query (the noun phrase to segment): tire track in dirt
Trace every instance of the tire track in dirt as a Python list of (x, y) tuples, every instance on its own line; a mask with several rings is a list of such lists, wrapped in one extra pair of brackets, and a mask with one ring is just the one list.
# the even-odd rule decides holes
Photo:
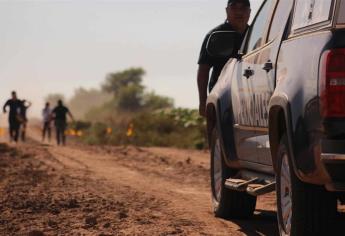
[[(13, 235), (13, 232), (29, 232), (35, 229), (48, 235), (205, 235), (276, 235), (276, 222), (274, 208), (274, 196), (267, 195), (258, 201), (258, 209), (251, 220), (231, 221), (215, 218), (212, 213), (209, 189), (208, 164), (208, 154), (203, 152), (165, 148), (111, 147), (93, 147), (76, 144), (65, 147), (58, 147), (54, 145), (41, 145), (38, 135), (33, 137), (36, 141), (15, 147), (28, 157), (22, 160), (19, 156), (13, 159), (6, 159), (16, 162), (6, 167), (12, 175), (4, 176), (5, 181), (0, 182), (0, 190), (7, 189), (9, 195), (3, 198), (5, 213), (0, 215), (0, 220), (14, 226), (10, 229), (0, 227), (0, 232), (12, 232), (3, 235)], [(21, 201), (25, 202), (19, 210), (12, 206)], [(19, 193), (20, 199), (15, 197), (12, 201), (9, 196), (14, 197), (13, 193)], [(33, 179), (36, 181), (27, 182), (22, 178)]]
[[(26, 232), (40, 232), (49, 235), (172, 235), (176, 234), (183, 235), (203, 234), (200, 223), (178, 216), (175, 212), (166, 210), (168, 203), (149, 194), (139, 192), (128, 186), (118, 185), (108, 185), (106, 180), (92, 176), (88, 178), (73, 168), (67, 167), (62, 175), (57, 171), (52, 171), (52, 167), (42, 166), (40, 158), (48, 154), (41, 150), (43, 155), (37, 156), (37, 148), (34, 149), (35, 156), (31, 154), (17, 154), (0, 158), (0, 162), (9, 163), (7, 170), (9, 174), (6, 181), (1, 182), (0, 188), (9, 194), (3, 197), (2, 213), (0, 217), (0, 222), (6, 223), (0, 226), (0, 232), (4, 232), (4, 235), (22, 235)], [(30, 148), (26, 147), (24, 152), (30, 152)]]
[[(156, 198), (167, 201), (172, 205), (168, 211), (170, 211), (180, 217), (189, 218), (195, 214), (192, 212), (204, 212), (200, 209), (207, 209), (204, 214), (193, 217), (191, 217), (201, 222), (205, 221), (205, 217), (211, 218), (209, 212), (209, 201), (207, 205), (201, 204), (200, 197), (204, 199), (210, 197), (208, 192), (199, 191), (198, 189), (185, 186), (177, 185), (172, 181), (163, 181), (157, 178), (155, 175), (151, 176), (144, 172), (143, 174), (136, 170), (130, 169), (126, 166), (118, 165), (111, 160), (113, 156), (101, 156), (98, 160), (97, 156), (67, 147), (68, 148), (53, 148), (49, 150), (53, 156), (66, 165), (75, 169), (75, 163), (86, 162), (87, 169), (91, 169), (92, 174), (102, 179), (112, 186), (120, 186), (118, 185), (128, 186), (136, 191), (152, 195)], [(214, 221), (213, 217), (209, 221)], [(201, 221), (197, 219), (201, 217)]]
[[(102, 153), (93, 149), (87, 149), (87, 151), (69, 147), (61, 149), (51, 149), (53, 154), (62, 151), (69, 154), (69, 158), (85, 163), (86, 159), (89, 167), (93, 173), (117, 185), (120, 185), (125, 183), (136, 191), (148, 193), (159, 199), (169, 202), (170, 206), (170, 211), (174, 212), (178, 211), (176, 214), (185, 218), (192, 218), (204, 223), (205, 232), (209, 234), (222, 235), (228, 235), (230, 231), (232, 235), (243, 235), (241, 227), (242, 224), (249, 231), (243, 230), (246, 234), (250, 234), (250, 231), (255, 231), (255, 216), (254, 219), (253, 228), (247, 226), (249, 222), (243, 221), (239, 221), (235, 224), (231, 222), (214, 218), (210, 210), (210, 198), (207, 183), (200, 184), (200, 180), (196, 179), (191, 183), (187, 181), (181, 181), (181, 176), (176, 176), (170, 175), (170, 178), (160, 177), (164, 175), (165, 169), (165, 165), (156, 163), (157, 156), (150, 156), (150, 152), (140, 150), (142, 157), (138, 159), (138, 152), (137, 148), (127, 148), (125, 158), (121, 157), (121, 152), (117, 149), (111, 151), (112, 155)], [(272, 213), (261, 211), (263, 217), (269, 220), (268, 225), (273, 224), (268, 231), (274, 232), (266, 235), (274, 235), (275, 228), (274, 223), (275, 219), (274, 212), (272, 220)], [(155, 172), (149, 172), (152, 167)], [(200, 171), (195, 171), (197, 177)], [(144, 162), (146, 156), (148, 163)], [(161, 171), (156, 169), (162, 167)], [(166, 160), (161, 163), (166, 164)], [(263, 228), (267, 227), (264, 224)]]

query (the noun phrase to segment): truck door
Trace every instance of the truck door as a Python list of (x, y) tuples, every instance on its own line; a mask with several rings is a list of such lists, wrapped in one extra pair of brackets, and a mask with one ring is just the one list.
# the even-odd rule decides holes
[(256, 89), (253, 81), (257, 68), (258, 53), (266, 38), (269, 22), (275, 6), (276, 0), (267, 0), (262, 6), (259, 11), (250, 30), (246, 44), (248, 49), (246, 54), (239, 63), (242, 66), (238, 66), (237, 77), (233, 80), (232, 91), (232, 105), (234, 112), (234, 119), (235, 123), (234, 128), (234, 133), (238, 156), (240, 160), (250, 162), (259, 162), (257, 152), (257, 137), (258, 118), (256, 117), (257, 113), (255, 110), (256, 99), (255, 94)]
[(278, 55), (284, 33), (286, 33), (287, 25), (293, 5), (293, 0), (279, 0), (275, 8), (274, 13), (268, 23), (270, 27), (267, 31), (268, 33), (267, 38), (259, 50), (254, 54), (256, 58), (254, 69), (254, 74), (251, 80), (255, 89), (254, 94), (253, 92), (255, 119), (255, 124), (257, 128), (257, 151), (260, 164), (272, 165), (271, 158), (268, 134), (268, 108), (269, 100), (273, 93), (275, 85), (275, 79)]
[(251, 108), (250, 97), (251, 95), (250, 86), (247, 81), (242, 78), (242, 66), (245, 64), (241, 61), (237, 61), (234, 72), (231, 87), (231, 94), (232, 108), (234, 116), (234, 136), (237, 155), (239, 159), (251, 162), (256, 162), (257, 160), (256, 148), (255, 133), (252, 129), (250, 129), (252, 122), (251, 113), (250, 115)]

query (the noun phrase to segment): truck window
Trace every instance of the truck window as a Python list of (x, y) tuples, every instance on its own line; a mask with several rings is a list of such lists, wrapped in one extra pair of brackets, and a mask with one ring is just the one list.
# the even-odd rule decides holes
[(292, 26), (292, 30), (296, 30), (305, 27), (319, 23), (325, 22), (325, 21), (329, 20), (330, 16), (330, 13), (333, 0), (297, 0), (296, 3), (294, 17)]
[(270, 18), (272, 11), (272, 7), (275, 2), (275, 0), (267, 0), (264, 4), (257, 16), (254, 23), (252, 24), (251, 29), (250, 37), (247, 46), (247, 53), (259, 47), (264, 43), (263, 40), (265, 40), (268, 19)]
[(345, 1), (343, 0), (340, 4), (339, 10), (339, 14), (337, 23), (340, 24), (345, 24)]
[(285, 25), (287, 20), (289, 16), (290, 11), (287, 9), (291, 9), (291, 6), (293, 6), (293, 0), (280, 0), (277, 7), (276, 8), (273, 19), (271, 25), (268, 41), (270, 41), (274, 39), (279, 33), (280, 31), (285, 29)]

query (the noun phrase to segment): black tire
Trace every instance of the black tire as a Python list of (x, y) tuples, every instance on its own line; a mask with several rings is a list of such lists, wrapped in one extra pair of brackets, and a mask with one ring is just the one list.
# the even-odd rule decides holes
[[(305, 183), (299, 180), (294, 171), (288, 149), (287, 137), (285, 134), (281, 140), (278, 152), (278, 168), (276, 176), (277, 213), (280, 235), (305, 236), (303, 235), (329, 235), (332, 231), (332, 223), (337, 212), (337, 200), (335, 194), (326, 191), (324, 187)], [(282, 209), (285, 202), (286, 209)], [(289, 216), (284, 219), (283, 214)], [(288, 224), (289, 220), (289, 217), (291, 224)], [(290, 180), (286, 178), (290, 176)]]
[[(228, 189), (224, 186), (226, 179), (232, 177), (237, 172), (227, 167), (225, 163), (223, 154), (221, 150), (219, 137), (215, 128), (212, 133), (211, 148), (211, 159), (210, 163), (211, 169), (211, 191), (212, 197), (213, 209), (215, 216), (227, 219), (231, 218), (240, 219), (247, 218), (252, 216), (255, 209), (256, 203), (256, 197), (250, 195), (245, 192), (240, 192), (233, 190)], [(221, 172), (219, 175), (221, 179), (217, 181), (215, 174), (219, 169)], [(216, 182), (218, 182), (218, 186), (216, 188)], [(215, 167), (219, 167), (216, 171)]]

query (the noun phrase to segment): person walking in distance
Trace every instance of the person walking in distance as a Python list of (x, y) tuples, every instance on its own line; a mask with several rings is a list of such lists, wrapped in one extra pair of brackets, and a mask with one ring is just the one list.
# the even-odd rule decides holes
[[(250, 4), (249, 0), (228, 0), (226, 10), (227, 19), (224, 23), (211, 30), (206, 36), (203, 42), (198, 62), (199, 66), (198, 67), (197, 80), (199, 96), (199, 113), (202, 117), (206, 115), (207, 86), (207, 84), (210, 92), (215, 85), (223, 67), (226, 63), (231, 57), (235, 57), (237, 52), (240, 48), (246, 32), (248, 28), (248, 21), (251, 13)], [(222, 58), (216, 57), (209, 55), (206, 48), (208, 40), (211, 34), (216, 31), (235, 31), (238, 33), (238, 37), (235, 38), (235, 42), (234, 55), (227, 57)], [(209, 73), (212, 68), (212, 73), (209, 82)]]
[(3, 112), (7, 114), (7, 109), (5, 108), (9, 107), (9, 113), (8, 118), (9, 124), (9, 128), (10, 142), (15, 141), (13, 142), (18, 142), (19, 133), (20, 127), (20, 115), (22, 107), (22, 103), (18, 98), (17, 100), (17, 95), (15, 91), (12, 91), (11, 95), (11, 99), (7, 100), (3, 107)]
[(26, 138), (26, 131), (28, 119), (27, 118), (27, 110), (32, 104), (31, 102), (26, 100), (22, 100), (21, 103), (22, 103), (20, 111), (20, 121), (22, 125), (21, 132), (21, 140), (24, 142)]
[(52, 111), (50, 107), (50, 103), (48, 101), (45, 105), (44, 109), (42, 110), (43, 122), (42, 138), (42, 142), (44, 142), (46, 134), (47, 134), (48, 140), (50, 143), (51, 139), (51, 125), (52, 115)]
[(57, 143), (58, 145), (63, 144), (61, 145), (65, 145), (66, 141), (65, 132), (67, 125), (67, 117), (66, 115), (68, 114), (72, 120), (73, 122), (74, 120), (73, 116), (67, 107), (63, 105), (63, 104), (62, 100), (58, 100), (58, 102), (57, 106), (53, 109), (52, 114), (54, 118), (55, 122), (56, 137)]

